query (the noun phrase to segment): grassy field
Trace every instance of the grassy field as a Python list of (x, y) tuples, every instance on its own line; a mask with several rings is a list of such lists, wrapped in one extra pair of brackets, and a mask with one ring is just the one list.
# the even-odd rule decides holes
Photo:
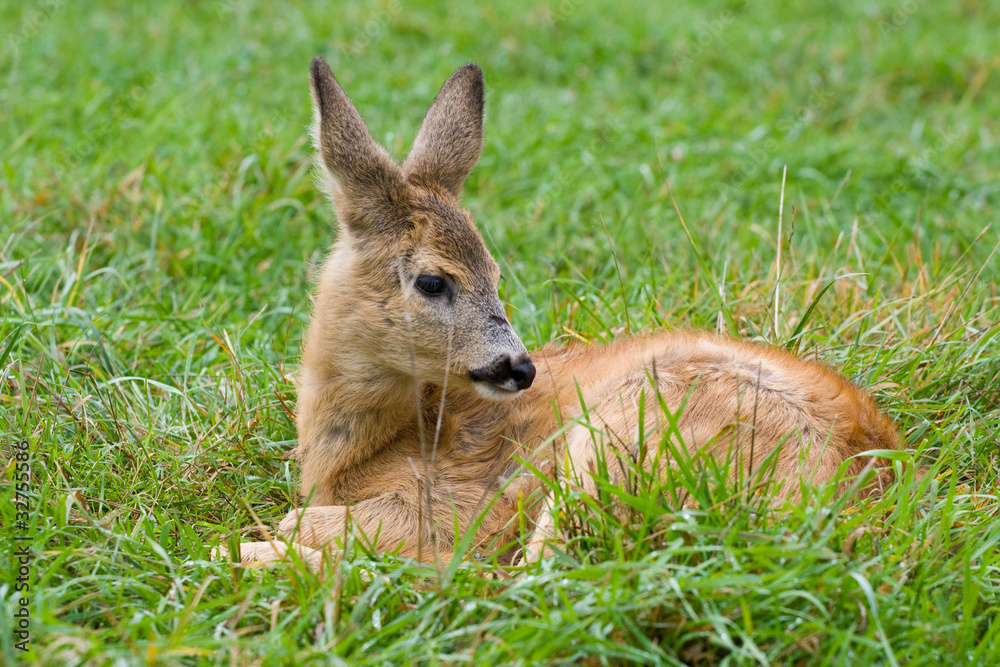
[[(990, 0), (953, 2), (665, 3), (555, 0), (451, 6), (393, 0), (379, 3), (76, 2), (3, 2), (0, 12), (0, 416), (5, 467), (0, 483), (0, 662), (8, 664), (586, 664), (1000, 665), (1000, 456), (1000, 257), (999, 6)], [(710, 470), (686, 469), (665, 481), (645, 480), (629, 493), (606, 488), (597, 501), (561, 493), (570, 540), (565, 554), (497, 578), (489, 558), (468, 558), (436, 569), (352, 549), (327, 577), (288, 567), (242, 569), (208, 559), (212, 546), (255, 538), (255, 517), (270, 527), (289, 510), (296, 486), (293, 376), (309, 311), (310, 274), (333, 238), (331, 206), (314, 186), (309, 141), (308, 63), (324, 55), (380, 142), (402, 157), (439, 85), (465, 61), (479, 62), (487, 78), (487, 138), (483, 159), (467, 183), (465, 200), (502, 267), (512, 322), (530, 347), (568, 336), (601, 342), (625, 330), (698, 326), (786, 345), (842, 369), (898, 420), (909, 448), (895, 460), (901, 480), (880, 497), (854, 506), (824, 490), (800, 506), (769, 513)], [(26, 516), (17, 514), (18, 442), (30, 447)], [(16, 649), (18, 613), (30, 615), (30, 653)], [(23, 548), (30, 553), (28, 593), (16, 591)], [(675, 510), (678, 491), (694, 500), (691, 510)], [(610, 512), (614, 494), (629, 512)], [(915, 479), (911, 460), (929, 469)]]

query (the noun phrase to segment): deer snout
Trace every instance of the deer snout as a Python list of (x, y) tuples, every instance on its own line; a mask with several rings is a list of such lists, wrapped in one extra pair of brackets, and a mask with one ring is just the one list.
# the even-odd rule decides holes
[(529, 388), (532, 384), (536, 373), (535, 367), (528, 355), (525, 354), (514, 359), (509, 355), (502, 356), (488, 366), (470, 371), (470, 379), (477, 384), (487, 384), (497, 389), (513, 393)]
[(523, 390), (528, 388), (532, 385), (536, 372), (535, 366), (529, 357), (526, 356), (521, 362), (511, 367), (511, 377), (517, 385), (518, 390)]

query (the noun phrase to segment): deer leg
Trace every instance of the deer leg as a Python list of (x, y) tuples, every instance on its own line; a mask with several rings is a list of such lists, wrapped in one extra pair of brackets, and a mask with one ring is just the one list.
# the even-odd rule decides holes
[[(293, 510), (280, 522), (275, 540), (244, 543), (240, 544), (240, 563), (286, 561), (289, 550), (294, 549), (302, 560), (315, 567), (322, 561), (323, 552), (321, 548), (328, 545), (344, 532), (344, 520), (347, 514), (347, 508), (342, 506), (327, 506)], [(213, 559), (229, 559), (229, 553), (226, 547), (221, 545), (211, 553)]]
[(418, 505), (397, 494), (391, 493), (362, 501), (352, 506), (331, 506), (309, 507), (292, 510), (279, 524), (278, 535), (310, 548), (322, 548), (339, 538), (353, 535), (361, 539), (377, 552), (396, 552), (403, 557), (420, 559), (430, 562), (438, 558), (451, 558), (454, 538), (447, 530), (449, 523), (445, 520), (437, 530), (438, 543), (432, 543), (431, 519), (425, 508), (422, 514)]
[(348, 514), (348, 507), (337, 505), (333, 506), (313, 506), (291, 510), (288, 515), (280, 522), (277, 533), (288, 540), (294, 539), (298, 543), (308, 547), (317, 548), (329, 543), (345, 534), (345, 524)]
[[(323, 552), (298, 544), (275, 541), (271, 542), (261, 541), (262, 542), (240, 543), (240, 563), (264, 563), (282, 561), (287, 559), (287, 555), (290, 550), (295, 550), (301, 559), (314, 567), (319, 565), (322, 560)], [(230, 556), (228, 549), (221, 545), (212, 551), (211, 558), (215, 560), (228, 560)]]

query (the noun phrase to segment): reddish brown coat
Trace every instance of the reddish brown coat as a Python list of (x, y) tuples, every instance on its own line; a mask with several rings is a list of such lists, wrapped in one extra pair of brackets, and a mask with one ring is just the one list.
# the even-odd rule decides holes
[[(317, 58), (312, 67), (312, 90), (317, 119), (314, 132), (325, 184), (337, 211), (340, 234), (319, 278), (315, 309), (306, 337), (298, 383), (298, 458), (306, 509), (291, 512), (278, 531), (311, 552), (344, 534), (348, 513), (357, 529), (376, 541), (374, 547), (428, 560), (451, 552), (460, 532), (468, 529), (485, 506), (491, 506), (475, 537), (480, 545), (516, 536), (516, 495), (538, 487), (537, 480), (522, 476), (502, 494), (503, 485), (521, 472), (513, 458), (523, 458), (551, 471), (562, 470), (590, 490), (597, 453), (632, 457), (642, 427), (646, 442), (657, 443), (667, 427), (655, 394), (679, 417), (680, 446), (742, 466), (744, 475), (780, 446), (774, 472), (781, 484), (775, 500), (798, 498), (801, 480), (820, 486), (832, 482), (843, 463), (865, 451), (898, 447), (896, 428), (866, 393), (827, 367), (775, 348), (707, 333), (667, 332), (623, 339), (606, 346), (548, 346), (530, 355), (537, 373), (530, 389), (518, 391), (530, 378), (511, 379), (511, 367), (528, 369), (526, 351), (508, 323), (497, 294), (498, 269), (467, 212), (457, 205), (462, 185), (482, 149), (483, 81), (478, 66), (465, 65), (445, 84), (428, 113), (407, 160), (400, 166), (372, 139), (361, 118), (324, 63)], [(541, 555), (544, 539), (553, 539), (550, 507), (541, 502), (530, 511), (537, 527), (527, 555)], [(275, 558), (270, 543), (242, 544), (243, 560)], [(431, 297), (417, 288), (420, 276), (443, 279), (447, 291)], [(848, 466), (848, 475), (858, 475), (871, 458), (857, 457)], [(638, 425), (639, 401), (645, 396), (645, 420)], [(560, 424), (572, 424), (560, 437), (553, 438)]]

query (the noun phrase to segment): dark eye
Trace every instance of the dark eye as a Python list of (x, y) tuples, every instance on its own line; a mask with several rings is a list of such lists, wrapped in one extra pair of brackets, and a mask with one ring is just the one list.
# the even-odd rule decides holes
[(415, 283), (416, 288), (425, 295), (430, 296), (438, 296), (444, 294), (447, 288), (446, 281), (442, 277), (426, 274), (422, 274), (417, 276)]

